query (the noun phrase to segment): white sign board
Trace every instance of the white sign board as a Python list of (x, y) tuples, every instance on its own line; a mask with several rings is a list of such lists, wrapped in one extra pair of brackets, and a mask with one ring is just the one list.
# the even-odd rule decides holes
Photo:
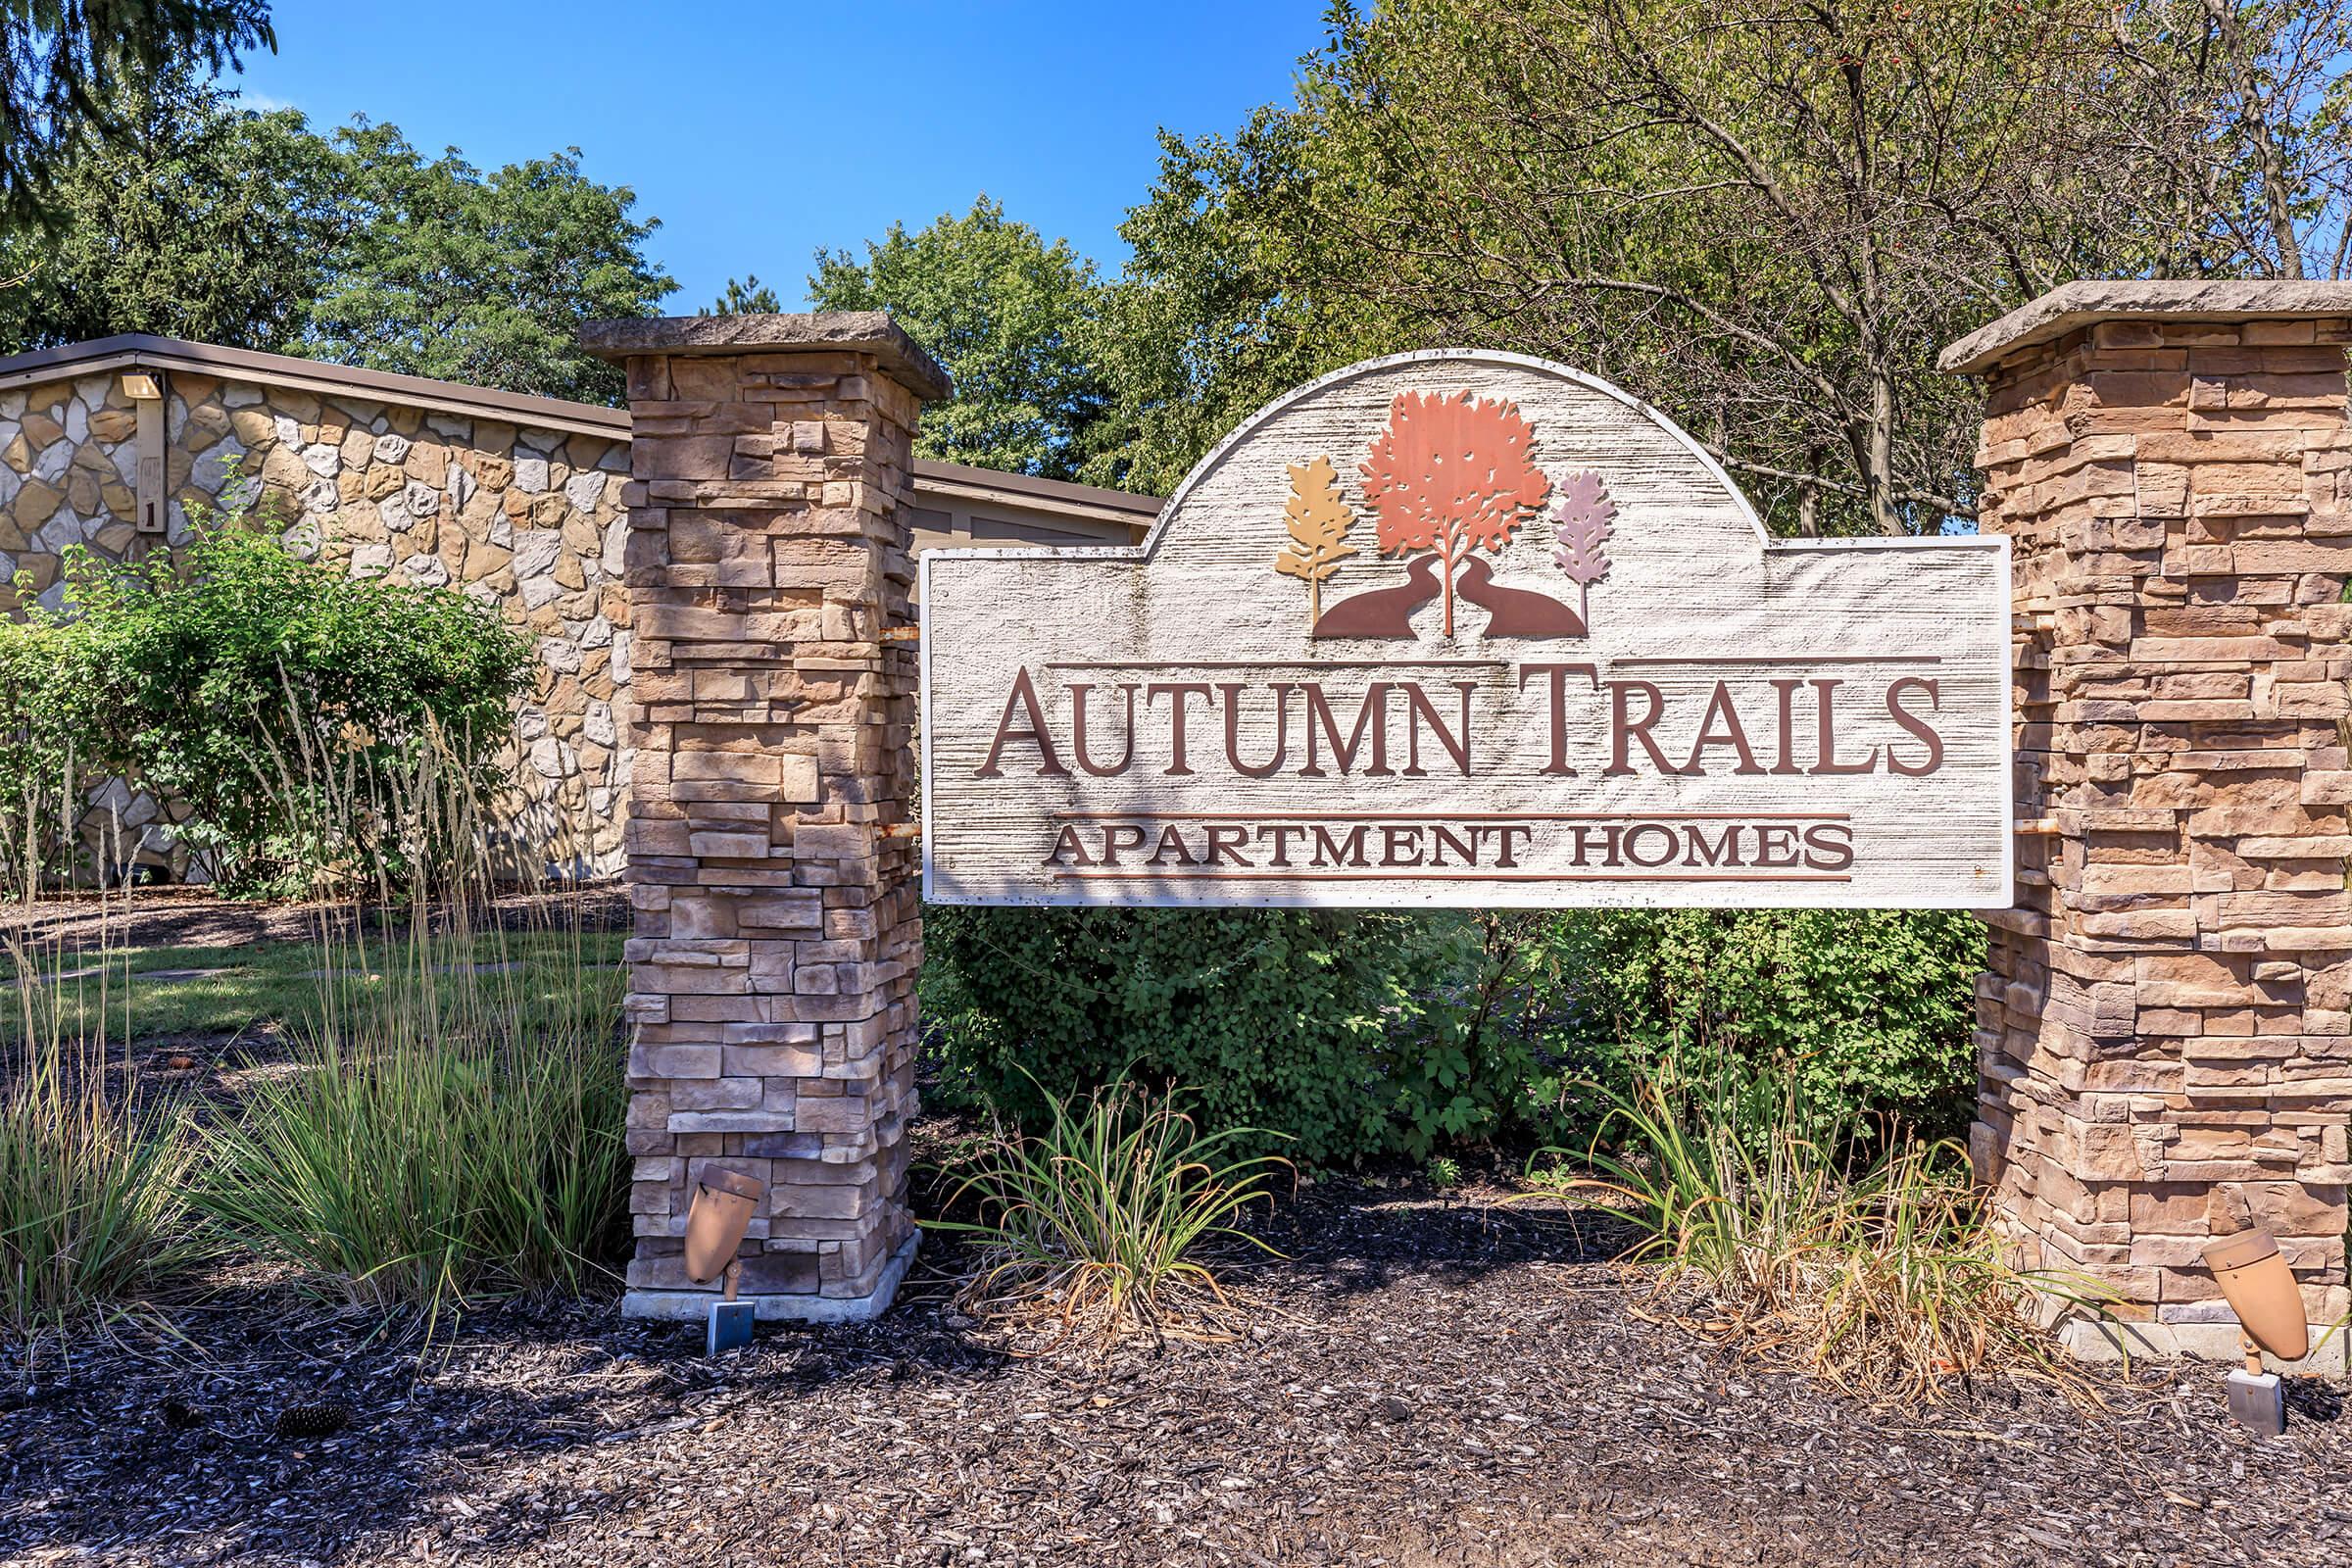
[(1657, 413), (1580, 372), (1514, 355), (1446, 352), (1371, 361), (1312, 383), (1260, 412), (1194, 469), (1141, 547), (939, 551), (922, 558), (925, 899), (942, 903), (1176, 906), (2006, 906), (2011, 903), (2009, 575), (2005, 537), (1775, 542), (1716, 463)]

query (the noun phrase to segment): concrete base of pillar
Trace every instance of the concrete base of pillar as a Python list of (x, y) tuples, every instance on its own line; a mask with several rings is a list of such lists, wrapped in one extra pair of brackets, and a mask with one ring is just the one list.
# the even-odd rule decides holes
[[(758, 1320), (767, 1322), (840, 1323), (872, 1320), (888, 1310), (914, 1256), (920, 1237), (919, 1230), (900, 1247), (884, 1267), (873, 1290), (860, 1298), (836, 1298), (808, 1294), (744, 1294), (742, 1300), (754, 1306)], [(622, 1298), (621, 1312), (624, 1318), (699, 1323), (707, 1321), (715, 1291), (631, 1290)]]
[[(2112, 1362), (2129, 1353), (2132, 1357), (2158, 1360), (2189, 1359), (2237, 1363), (2243, 1356), (2239, 1329), (2234, 1322), (2170, 1323), (2139, 1321), (2094, 1321), (2077, 1318), (2059, 1328), (2059, 1343), (2076, 1358), (2090, 1362)], [(2347, 1368), (2346, 1333), (2328, 1333), (2331, 1325), (2314, 1324), (2309, 1327), (2311, 1352), (2298, 1361), (2282, 1361), (2266, 1355), (2263, 1362), (2270, 1371), (2306, 1375), (2338, 1376)]]

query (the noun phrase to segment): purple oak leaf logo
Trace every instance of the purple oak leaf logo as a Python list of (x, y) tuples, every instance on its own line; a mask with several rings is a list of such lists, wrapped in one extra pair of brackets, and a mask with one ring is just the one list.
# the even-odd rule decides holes
[(1554, 558), (1562, 572), (1580, 585), (1580, 612), (1589, 625), (1589, 592), (1591, 584), (1605, 576), (1609, 568), (1606, 550), (1617, 509), (1597, 471), (1583, 470), (1569, 476), (1560, 487), (1560, 501), (1553, 514), (1553, 533), (1558, 547)]

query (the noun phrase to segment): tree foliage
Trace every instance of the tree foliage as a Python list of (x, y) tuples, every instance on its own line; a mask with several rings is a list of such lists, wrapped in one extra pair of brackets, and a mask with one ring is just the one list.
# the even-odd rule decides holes
[(1104, 297), (1099, 364), (1117, 392), (1081, 477), (1147, 493), (1170, 494), (1197, 461), (1253, 411), (1321, 372), (1406, 345), (1387, 329), (1377, 313), (1329, 303), (1290, 255), (1316, 150), (1313, 126), (1300, 114), (1266, 108), (1233, 135), (1185, 140), (1162, 130), (1160, 175), (1147, 199), (1130, 211), (1119, 231), (1131, 250), (1130, 265)]
[(338, 229), (322, 150), (293, 112), (240, 109), (228, 92), (177, 74), (123, 89), (115, 100), (115, 134), (83, 146), (65, 164), (50, 189), (48, 227), (25, 223), (0, 231), (0, 275), (15, 281), (0, 292), (0, 342), (13, 349), (85, 340), (127, 330), (247, 347), (277, 348), (294, 336), (318, 286), (321, 259)]
[(237, 67), (242, 50), (276, 47), (267, 0), (0, 0), (0, 221), (17, 224), (49, 219), (52, 187), (59, 171), (93, 141), (103, 141), (123, 127), (117, 109), (142, 95), (157, 79), (194, 68), (209, 74)]
[(0, 292), (0, 327), (11, 348), (36, 347), (136, 329), (548, 395), (610, 403), (620, 395), (619, 373), (578, 348), (581, 321), (646, 314), (675, 285), (643, 253), (657, 223), (632, 218), (633, 193), (586, 178), (575, 150), (484, 173), (452, 150), (427, 159), (393, 126), (360, 122), (320, 136), (294, 111), (257, 112), (183, 73), (117, 95), (118, 137), (81, 147), (57, 177), (55, 231), (21, 224), (0, 231), (0, 258), (20, 286)]
[(1097, 425), (1111, 402), (1111, 387), (1100, 364), (1100, 285), (1094, 268), (1059, 238), (1049, 245), (1033, 227), (1007, 219), (1001, 204), (982, 196), (965, 216), (943, 215), (918, 232), (894, 223), (882, 240), (867, 243), (862, 261), (846, 251), (820, 252), (808, 284), (809, 299), (818, 311), (885, 310), (951, 373), (955, 396), (925, 410), (917, 439), (918, 454), (938, 459), (1045, 477), (1073, 478), (1087, 466)]
[(610, 402), (620, 396), (620, 372), (580, 350), (579, 328), (587, 319), (647, 315), (676, 285), (642, 254), (659, 221), (633, 220), (634, 193), (586, 178), (576, 148), (485, 173), (449, 149), (428, 161), (394, 126), (362, 121), (334, 132), (328, 161), (340, 234), (294, 342), (299, 352), (335, 362), (487, 385), (522, 393)]
[(2341, 58), (2346, 1), (1834, 0), (1793, 8), (1743, 0), (1395, 0), (1374, 12), (1342, 6), (1328, 46), (1303, 62), (1297, 102), (1259, 113), (1231, 139), (1165, 140), (1159, 182), (1124, 227), (1136, 258), (1109, 308), (1122, 384), (1122, 461), (1155, 486), (1169, 483), (1242, 413), (1281, 388), (1368, 353), (1467, 342), (1540, 353), (1607, 375), (1662, 409), (1715, 449), (1784, 532), (1908, 532), (1965, 525), (1973, 511), (1974, 389), (1933, 368), (1939, 347), (2053, 283), (2077, 276), (2290, 274), (2341, 270), (2348, 222)]
[(773, 289), (760, 280), (756, 274), (748, 272), (744, 278), (730, 278), (718, 298), (706, 308), (704, 314), (717, 316), (780, 313), (783, 307)]

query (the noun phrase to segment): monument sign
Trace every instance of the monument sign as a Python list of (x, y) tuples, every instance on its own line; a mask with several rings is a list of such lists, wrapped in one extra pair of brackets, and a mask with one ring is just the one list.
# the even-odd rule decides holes
[(1195, 906), (1802, 906), (2006, 907), (2011, 902), (2010, 590), (2005, 537), (1772, 541), (1739, 490), (1697, 442), (1626, 394), (1569, 368), (1503, 353), (1439, 352), (1367, 362), (1301, 388), (1250, 418), (1193, 471), (1140, 547), (946, 551), (922, 558), (924, 898), (939, 903)]

